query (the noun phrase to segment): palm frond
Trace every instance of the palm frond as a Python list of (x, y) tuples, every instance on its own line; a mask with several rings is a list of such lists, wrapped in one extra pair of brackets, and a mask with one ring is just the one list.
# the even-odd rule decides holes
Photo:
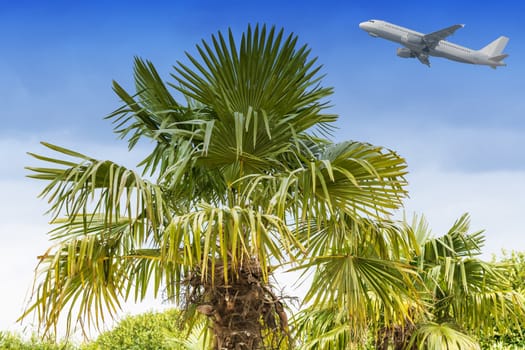
[(110, 238), (91, 234), (82, 236), (75, 234), (73, 238), (58, 243), (39, 257), (40, 261), (36, 274), (33, 302), (27, 309), (22, 317), (32, 312), (37, 311), (39, 323), (45, 325), (44, 333), (49, 332), (51, 327), (56, 327), (58, 323), (63, 310), (67, 310), (67, 319), (68, 333), (70, 325), (87, 321), (88, 325), (100, 326), (99, 321), (104, 321), (106, 316), (115, 317), (115, 312), (119, 310), (123, 299), (128, 278), (125, 263), (120, 257), (122, 249), (130, 243), (122, 244), (122, 231), (127, 229), (127, 223), (122, 223), (107, 230), (112, 232)]
[[(297, 37), (291, 34), (284, 40), (284, 29), (277, 32), (273, 26), (268, 32), (265, 26), (257, 26), (253, 29), (249, 26), (242, 39), (238, 50), (231, 29), (226, 39), (220, 32), (211, 38), (211, 43), (202, 40), (202, 46), (197, 46), (201, 63), (191, 55), (187, 55), (199, 74), (183, 64), (179, 62), (175, 69), (179, 75), (174, 76), (181, 86), (179, 90), (186, 95), (216, 110), (221, 121), (229, 121), (235, 111), (248, 116), (249, 109), (259, 113), (263, 112), (270, 118), (269, 122), (274, 122), (273, 118), (289, 118), (297, 132), (301, 132), (320, 122), (332, 120), (327, 116), (316, 116), (316, 112), (324, 106), (319, 101), (331, 93), (331, 89), (317, 86), (321, 78), (316, 76), (321, 67), (314, 67), (316, 59), (308, 60), (309, 50), (305, 45), (296, 49)], [(274, 128), (269, 124), (265, 127)], [(313, 120), (306, 119), (312, 116)]]
[(452, 311), (457, 323), (463, 325), (464, 328), (475, 334), (481, 331), (485, 334), (490, 334), (497, 330), (504, 334), (510, 325), (517, 327), (518, 329), (523, 326), (523, 322), (525, 315), (525, 297), (520, 292), (511, 290), (489, 290), (470, 293), (462, 298), (458, 298), (453, 301)]
[(131, 298), (135, 301), (142, 301), (151, 289), (156, 297), (165, 288), (172, 294), (181, 278), (161, 260), (158, 238), (148, 232), (143, 218), (120, 218), (109, 223), (103, 214), (86, 214), (70, 218), (58, 219), (54, 221), (58, 226), (50, 232), (52, 239), (57, 243), (41, 256), (35, 279), (33, 301), (22, 317), (37, 310), (40, 323), (46, 326), (43, 332), (48, 332), (51, 327), (56, 327), (64, 310), (66, 310), (67, 325), (79, 324), (83, 327), (93, 325), (98, 328), (107, 316), (114, 317), (116, 312), (120, 310), (121, 302)]
[(449, 230), (447, 234), (437, 238), (427, 239), (422, 248), (422, 257), (425, 262), (430, 263), (439, 263), (438, 259), (444, 259), (448, 257), (452, 258), (473, 257), (479, 255), (485, 239), (482, 230), (474, 233), (468, 233), (469, 225), (469, 218), (468, 214), (464, 214), (461, 218), (454, 223), (453, 227)]
[(180, 121), (184, 115), (183, 109), (178, 104), (168, 91), (152, 63), (136, 57), (134, 71), (136, 89), (137, 91), (135, 96), (131, 96), (124, 88), (114, 81), (113, 88), (116, 94), (121, 98), (125, 105), (112, 113), (105, 118), (112, 119), (115, 125), (115, 132), (119, 134), (123, 138), (132, 133), (129, 139), (129, 149), (133, 148), (141, 136), (146, 136), (160, 142), (169, 143), (170, 140), (164, 135), (156, 133), (168, 122)]
[(115, 126), (114, 130), (122, 138), (128, 137), (129, 149), (133, 148), (141, 138), (145, 137), (154, 140), (156, 144), (155, 149), (139, 164), (145, 167), (144, 171), (157, 172), (162, 175), (172, 159), (178, 156), (178, 149), (181, 144), (190, 143), (195, 151), (206, 154), (215, 118), (211, 112), (203, 106), (190, 106), (184, 107), (178, 104), (165, 85), (151, 61), (146, 61), (135, 57), (134, 73), (136, 89), (136, 94), (132, 96), (121, 86), (117, 82), (113, 82), (114, 91), (125, 104), (105, 118), (112, 119)]
[[(329, 147), (314, 160), (305, 165), (308, 169), (303, 174), (299, 184), (306, 214), (310, 213), (334, 215), (335, 208), (342, 208), (347, 215), (356, 218), (361, 216), (382, 219), (392, 210), (400, 207), (403, 199), (407, 193), (405, 189), (406, 162), (394, 152), (360, 142), (345, 142)], [(316, 207), (308, 203), (315, 203)]]
[(47, 198), (51, 205), (50, 210), (54, 218), (65, 216), (74, 221), (79, 216), (94, 213), (103, 214), (108, 225), (124, 216), (130, 219), (134, 217), (140, 217), (144, 219), (144, 223), (149, 225), (151, 230), (155, 230), (162, 225), (164, 216), (169, 214), (164, 210), (161, 188), (142, 178), (135, 172), (110, 161), (100, 161), (76, 152), (57, 146), (46, 143), (41, 143), (45, 146), (58, 153), (62, 156), (72, 157), (75, 161), (70, 162), (59, 159), (30, 154), (36, 158), (47, 162), (54, 166), (67, 166), (50, 168), (34, 167), (26, 167), (33, 172), (29, 177), (50, 182), (39, 195)]
[(304, 299), (304, 303), (311, 303), (320, 307), (334, 305), (343, 313), (347, 314), (352, 329), (361, 329), (371, 321), (369, 310), (383, 310), (386, 321), (403, 321), (408, 312), (409, 307), (415, 306), (406, 301), (414, 298), (416, 292), (415, 283), (417, 276), (414, 270), (408, 265), (396, 261), (373, 258), (340, 254), (315, 257), (312, 262), (299, 268), (315, 267), (316, 269), (310, 288)]
[(217, 208), (209, 205), (201, 204), (201, 210), (174, 217), (162, 235), (161, 250), (161, 257), (162, 261), (178, 266), (185, 266), (200, 267), (202, 279), (213, 278), (216, 265), (221, 264), (225, 267), (223, 276), (225, 281), (232, 277), (227, 266), (237, 267), (247, 260), (254, 258), (259, 262), (264, 280), (267, 281), (268, 265), (270, 259), (275, 259), (278, 263), (286, 255), (293, 258), (293, 250), (301, 247), (299, 242), (282, 219), (274, 215), (263, 213), (247, 208), (236, 207), (230, 208)]
[(309, 50), (304, 46), (297, 49), (297, 38), (292, 35), (285, 39), (283, 30), (276, 33), (275, 28), (257, 27), (253, 30), (249, 27), (238, 48), (230, 30), (227, 37), (219, 33), (211, 38), (211, 43), (202, 40), (202, 46), (197, 46), (199, 59), (187, 54), (194, 69), (179, 62), (175, 69), (177, 73), (174, 77), (179, 84), (176, 88), (186, 96), (211, 108), (215, 113), (217, 119), (208, 150), (207, 162), (219, 166), (229, 164), (235, 161), (243, 161), (248, 168), (260, 169), (260, 162), (264, 162), (290, 149), (292, 138), (312, 127), (317, 126), (326, 129), (326, 124), (335, 120), (334, 116), (322, 114), (325, 104), (322, 100), (332, 93), (332, 89), (320, 87), (318, 74), (320, 67), (314, 67), (315, 60), (308, 60)]
[(353, 330), (347, 319), (346, 315), (342, 315), (340, 311), (337, 307), (328, 307), (324, 308), (313, 307), (302, 310), (294, 319), (293, 324), (295, 325), (296, 337), (299, 343), (299, 349), (310, 350), (333, 349), (342, 349), (349, 348), (350, 344), (362, 344), (366, 338), (366, 332), (357, 332)]
[(412, 336), (408, 348), (415, 346), (419, 349), (438, 350), (446, 349), (451, 350), (457, 350), (470, 349), (475, 350), (480, 349), (478, 342), (466, 334), (458, 330), (454, 324), (444, 323), (439, 324), (430, 322), (431, 323), (420, 324)]

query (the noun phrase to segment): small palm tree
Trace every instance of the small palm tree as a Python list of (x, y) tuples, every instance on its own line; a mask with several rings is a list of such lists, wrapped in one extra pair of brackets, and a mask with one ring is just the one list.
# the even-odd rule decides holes
[(357, 223), (346, 217), (346, 224), (338, 229), (334, 228), (318, 230), (311, 240), (310, 263), (299, 268), (316, 267), (312, 283), (304, 301), (307, 305), (295, 319), (296, 331), (304, 349), (344, 349), (364, 346), (368, 339), (370, 331), (377, 328), (385, 321), (404, 325), (412, 307), (420, 307), (417, 286), (419, 277), (407, 258), (416, 246), (414, 234), (402, 223), (384, 220), (379, 221), (361, 220)]
[[(195, 311), (207, 316), (214, 338), (214, 349), (242, 349), (279, 348), (291, 335), (283, 298), (268, 283), (274, 268), (293, 262), (299, 268), (317, 271), (307, 301), (325, 308), (334, 297), (348, 310), (337, 317), (350, 317), (356, 329), (363, 329), (368, 321), (365, 308), (372, 299), (366, 295), (371, 288), (393, 321), (403, 317), (406, 310), (402, 301), (410, 294), (412, 269), (397, 259), (410, 248), (404, 232), (388, 222), (389, 212), (399, 207), (405, 194), (406, 161), (391, 150), (352, 140), (335, 145), (327, 138), (336, 116), (324, 113), (332, 89), (320, 86), (319, 69), (306, 46), (297, 46), (297, 36), (258, 26), (246, 30), (238, 44), (230, 30), (225, 37), (220, 33), (197, 46), (198, 56), (187, 55), (188, 63), (177, 62), (172, 83), (164, 84), (151, 62), (135, 59), (136, 93), (130, 94), (115, 81), (114, 89), (125, 105), (107, 117), (115, 122), (115, 132), (128, 140), (130, 150), (143, 138), (154, 142), (154, 149), (140, 164), (142, 174), (112, 161), (95, 159), (81, 153), (47, 143), (43, 144), (58, 154), (54, 157), (32, 154), (48, 166), (30, 168), (33, 177), (48, 182), (41, 195), (48, 199), (55, 227), (50, 233), (53, 244), (40, 258), (32, 301), (23, 316), (36, 312), (46, 332), (54, 327), (64, 313), (68, 324), (98, 324), (108, 316), (114, 316), (124, 300), (142, 300), (151, 289), (156, 297), (163, 292), (186, 307), (190, 321)], [(182, 105), (169, 90), (170, 86), (189, 102)]]
[[(374, 347), (379, 350), (454, 349), (480, 349), (477, 339), (480, 335), (492, 334), (496, 330), (502, 334), (508, 329), (522, 326), (525, 318), (525, 297), (511, 285), (512, 266), (485, 262), (479, 259), (484, 240), (483, 232), (469, 233), (469, 216), (464, 214), (442, 237), (432, 238), (425, 218), (417, 219), (410, 225), (382, 220), (379, 224), (369, 220), (367, 231), (362, 224), (358, 229), (350, 225), (344, 230), (325, 230), (321, 239), (321, 230), (314, 230), (320, 235), (311, 239), (312, 254), (319, 257), (310, 259), (310, 264), (317, 265), (317, 271), (305, 300), (311, 302), (294, 320), (296, 334), (302, 349), (338, 349)], [(325, 238), (340, 232), (339, 242), (329, 245), (330, 239)], [(403, 280), (408, 276), (413, 277), (410, 282)]]
[(509, 278), (511, 272), (508, 265), (486, 262), (479, 259), (484, 240), (483, 231), (469, 233), (470, 217), (466, 214), (459, 218), (445, 235), (436, 238), (430, 237), (430, 231), (424, 217), (420, 220), (415, 219), (412, 228), (420, 247), (419, 254), (414, 255), (413, 262), (418, 268), (418, 273), (424, 282), (420, 290), (421, 298), (427, 306), (423, 311), (413, 317), (411, 323), (402, 327), (397, 326), (405, 336), (397, 344), (390, 331), (396, 326), (383, 328), (382, 338), (379, 343), (385, 346), (390, 342), (394, 343), (396, 349), (410, 349), (480, 349), (476, 338), (482, 334), (490, 334), (496, 329), (504, 333), (508, 327), (522, 325), (525, 314), (525, 298), (519, 291), (514, 289)]

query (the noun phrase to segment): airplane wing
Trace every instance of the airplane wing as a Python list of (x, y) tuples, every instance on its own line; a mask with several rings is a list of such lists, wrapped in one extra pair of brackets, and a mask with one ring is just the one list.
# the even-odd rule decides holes
[(429, 48), (434, 48), (437, 44), (439, 41), (444, 39), (448, 36), (453, 34), (457, 29), (464, 27), (464, 25), (462, 24), (457, 24), (447, 28), (428, 34), (423, 36), (423, 39)]
[(430, 66), (430, 62), (428, 56), (428, 55), (421, 53), (422, 54), (417, 54), (416, 56), (421, 63), (427, 65), (429, 68)]

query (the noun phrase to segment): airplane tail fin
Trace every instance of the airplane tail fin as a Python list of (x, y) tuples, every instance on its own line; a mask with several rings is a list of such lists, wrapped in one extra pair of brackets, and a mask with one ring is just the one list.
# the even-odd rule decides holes
[[(504, 36), (500, 36), (500, 37), (481, 49), (479, 51), (485, 54), (489, 57), (494, 60), (499, 61), (509, 55), (502, 55), (502, 53), (506, 46), (509, 40), (509, 38)], [(498, 59), (500, 60), (498, 60), (494, 58), (499, 58), (501, 56), (505, 56)]]

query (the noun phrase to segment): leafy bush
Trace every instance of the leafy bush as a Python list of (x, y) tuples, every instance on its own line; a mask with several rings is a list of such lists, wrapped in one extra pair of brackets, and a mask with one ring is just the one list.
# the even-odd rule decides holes
[(8, 332), (0, 332), (0, 349), (3, 350), (73, 350), (78, 348), (73, 345), (65, 342), (57, 343), (51, 340), (43, 340), (34, 335), (28, 340), (24, 339), (20, 335)]
[(63, 341), (57, 343), (53, 340), (42, 339), (34, 335), (29, 339), (24, 339), (21, 335), (8, 332), (0, 332), (0, 350), (125, 350), (141, 350), (194, 349), (203, 349), (203, 340), (200, 334), (204, 326), (203, 322), (193, 329), (192, 333), (188, 335), (187, 330), (179, 328), (180, 320), (180, 311), (172, 309), (159, 313), (150, 312), (134, 316), (128, 316), (123, 319), (111, 330), (100, 334), (96, 340), (79, 346), (75, 344)]
[(156, 313), (150, 312), (134, 316), (129, 316), (120, 321), (114, 329), (103, 333), (92, 343), (84, 346), (83, 349), (88, 350), (121, 350), (154, 350), (173, 349), (172, 338), (180, 338), (184, 336), (185, 332), (179, 328), (180, 318), (180, 311), (173, 309), (160, 313)]

